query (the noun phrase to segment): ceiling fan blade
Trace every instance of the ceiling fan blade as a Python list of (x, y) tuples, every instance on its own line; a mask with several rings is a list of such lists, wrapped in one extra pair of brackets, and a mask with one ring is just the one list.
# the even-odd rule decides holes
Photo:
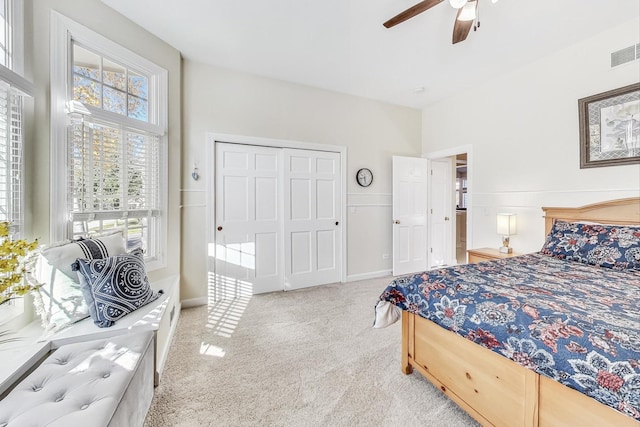
[(465, 21), (459, 21), (458, 18), (461, 13), (463, 8), (459, 8), (457, 13), (454, 25), (452, 40), (452, 43), (455, 44), (464, 41), (467, 37), (473, 24), (473, 20)]
[(435, 6), (445, 0), (424, 0), (390, 19), (383, 24), (385, 28), (390, 28), (411, 18)]

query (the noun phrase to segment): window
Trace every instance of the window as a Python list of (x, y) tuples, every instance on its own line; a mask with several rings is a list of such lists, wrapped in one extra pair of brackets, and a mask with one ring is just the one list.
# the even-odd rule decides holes
[[(23, 216), (24, 191), (23, 186), (24, 109), (33, 92), (31, 83), (22, 76), (23, 51), (22, 46), (22, 2), (18, 0), (0, 0), (0, 221), (10, 222), (10, 233), (13, 238), (20, 238), (24, 229)], [(15, 299), (0, 306), (0, 323), (19, 320), (23, 310), (23, 299)]]
[[(124, 231), (128, 249), (139, 247), (144, 249), (148, 269), (164, 264), (163, 254), (165, 229), (166, 149), (167, 73), (156, 65), (58, 14), (53, 14), (52, 38), (56, 36), (59, 43), (53, 55), (52, 74), (57, 76), (56, 83), (52, 77), (52, 107), (66, 105), (65, 111), (52, 112), (52, 128), (56, 112), (64, 124), (53, 139), (62, 139), (53, 154), (52, 181), (60, 180), (52, 207), (52, 221), (55, 216), (58, 234), (51, 239), (75, 238), (117, 230)], [(60, 172), (60, 163), (68, 166)], [(64, 194), (60, 194), (60, 188), (64, 188)]]
[(148, 77), (113, 61), (109, 60), (74, 43), (73, 45), (72, 92), (73, 99), (81, 102), (86, 105), (98, 108), (145, 122), (148, 122)]
[(0, 221), (6, 221), (11, 223), (11, 235), (17, 237), (21, 235), (23, 226), (23, 127), (24, 103), (32, 92), (31, 83), (22, 78), (22, 47), (19, 42), (22, 38), (22, 2), (13, 0), (0, 0)]
[(6, 221), (11, 223), (12, 234), (18, 234), (22, 221), (22, 151), (23, 147), (22, 116), (22, 95), (5, 82), (0, 81), (0, 221)]
[[(142, 247), (147, 255), (155, 253), (153, 236), (158, 234), (157, 219), (160, 215), (159, 181), (160, 141), (161, 135), (154, 132), (138, 131), (120, 119), (126, 117), (148, 123), (149, 77), (72, 42), (73, 57), (71, 99), (82, 104), (80, 108), (85, 107), (84, 114), (70, 111), (69, 156), (70, 175), (68, 179), (69, 209), (71, 236), (76, 237), (118, 229), (124, 230), (128, 249)], [(90, 107), (97, 116), (101, 110), (115, 114), (109, 118), (92, 120)]]
[[(12, 69), (12, 62), (13, 43), (12, 43), (14, 36), (13, 34), (14, 22), (13, 16), (14, 2), (7, 0), (2, 0), (0, 3), (0, 65), (9, 69)], [(22, 6), (16, 3), (15, 7), (20, 7)]]

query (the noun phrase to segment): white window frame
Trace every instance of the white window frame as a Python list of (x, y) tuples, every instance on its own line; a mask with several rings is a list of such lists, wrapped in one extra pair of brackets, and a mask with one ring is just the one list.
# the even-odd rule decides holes
[[(34, 92), (32, 83), (23, 77), (24, 53), (24, 29), (23, 6), (23, 0), (0, 0), (6, 4), (8, 17), (7, 22), (11, 28), (10, 34), (6, 34), (9, 41), (7, 48), (10, 52), (11, 57), (9, 67), (0, 65), (0, 79), (6, 83), (15, 91), (21, 92), (23, 100), (23, 104), (21, 107), (22, 125), (24, 130), (24, 103), (25, 97), (32, 97)], [(20, 218), (18, 218), (18, 225), (12, 228), (12, 233), (15, 237), (19, 237), (23, 236), (24, 218), (24, 141), (22, 141), (22, 145), (23, 154), (21, 157), (20, 171), (22, 176), (20, 192), (21, 196), (18, 209), (20, 213)]]
[(153, 237), (156, 249), (155, 257), (146, 263), (147, 271), (166, 267), (167, 201), (168, 140), (167, 135), (168, 111), (168, 71), (135, 53), (52, 10), (51, 15), (50, 43), (51, 61), (51, 142), (50, 151), (51, 167), (50, 236), (51, 242), (58, 242), (69, 238), (68, 233), (67, 169), (68, 163), (67, 138), (67, 126), (69, 122), (65, 109), (72, 83), (71, 76), (72, 62), (72, 40), (81, 44), (104, 56), (149, 75), (149, 99), (157, 100), (152, 107), (150, 102), (148, 111), (149, 123), (105, 111), (94, 112), (108, 120), (161, 135), (160, 184), (160, 203), (161, 215), (158, 219), (158, 233)]
[[(23, 77), (24, 67), (24, 5), (23, 0), (2, 0), (7, 6), (7, 20), (11, 30), (7, 35), (9, 43), (6, 45), (10, 52), (10, 62), (8, 67), (0, 65), (0, 79), (16, 90), (23, 93), (22, 113), (22, 125), (24, 129), (24, 119), (25, 97), (30, 97), (34, 95), (33, 84)], [(0, 307), (0, 323), (6, 328), (16, 328), (21, 326), (24, 321), (24, 298), (14, 299), (11, 304), (6, 304)], [(24, 230), (24, 208), (25, 204), (24, 195), (24, 175), (25, 171), (24, 152), (24, 141), (22, 141), (23, 154), (21, 160), (20, 171), (22, 176), (20, 192), (21, 196), (19, 201), (20, 207), (18, 208), (20, 213), (19, 224), (12, 230), (15, 237), (22, 237)]]

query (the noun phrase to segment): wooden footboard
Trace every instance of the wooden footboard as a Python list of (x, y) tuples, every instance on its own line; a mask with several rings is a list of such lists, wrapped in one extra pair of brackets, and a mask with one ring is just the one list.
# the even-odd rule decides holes
[(576, 391), (527, 369), (504, 357), (412, 313), (402, 312), (402, 372), (409, 374), (414, 368), (484, 426), (524, 427), (603, 426), (638, 427), (640, 423)]

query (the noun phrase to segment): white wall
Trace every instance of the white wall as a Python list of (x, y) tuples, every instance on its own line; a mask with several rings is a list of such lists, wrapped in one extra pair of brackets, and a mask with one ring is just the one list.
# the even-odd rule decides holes
[[(183, 60), (183, 120), (184, 124), (183, 161), (182, 228), (183, 232), (182, 295), (187, 300), (206, 297), (207, 270), (206, 265), (206, 180), (193, 181), (190, 176), (195, 161), (203, 178), (213, 171), (206, 170), (206, 133), (218, 133), (343, 146), (347, 147), (348, 210), (347, 227), (347, 274), (353, 279), (365, 274), (391, 270), (391, 260), (382, 260), (382, 254), (391, 254), (391, 155), (420, 155), (421, 116), (420, 111), (313, 88), (236, 72), (191, 61)], [(364, 190), (355, 183), (355, 172), (362, 167), (369, 167), (374, 173), (374, 183)]]
[(518, 234), (510, 239), (515, 251), (528, 252), (539, 250), (545, 238), (541, 206), (579, 206), (599, 201), (640, 195), (640, 166), (634, 165), (579, 169), (578, 99), (638, 82), (640, 77), (640, 61), (610, 70), (610, 53), (639, 42), (640, 21), (636, 19), (537, 61), (514, 72), (501, 76), (462, 95), (448, 99), (423, 110), (422, 151), (428, 153), (468, 144), (473, 145), (471, 210), (472, 216), (472, 235), (468, 237), (469, 247), (499, 247), (502, 241), (496, 233), (495, 214), (501, 210), (518, 213)]
[(167, 267), (150, 273), (151, 280), (180, 273), (180, 229), (179, 194), (181, 146), (180, 88), (181, 80), (181, 59), (178, 51), (139, 27), (98, 0), (35, 0), (25, 2), (26, 38), (25, 42), (27, 73), (35, 87), (35, 115), (33, 128), (29, 130), (26, 148), (26, 183), (27, 211), (26, 215), (27, 231), (30, 236), (38, 237), (42, 243), (49, 243), (50, 227), (49, 221), (50, 167), (49, 146), (50, 122), (49, 118), (50, 102), (49, 94), (50, 80), (49, 48), (50, 44), (50, 14), (54, 10), (83, 25), (168, 70), (169, 74), (169, 121), (168, 142), (169, 146)]

